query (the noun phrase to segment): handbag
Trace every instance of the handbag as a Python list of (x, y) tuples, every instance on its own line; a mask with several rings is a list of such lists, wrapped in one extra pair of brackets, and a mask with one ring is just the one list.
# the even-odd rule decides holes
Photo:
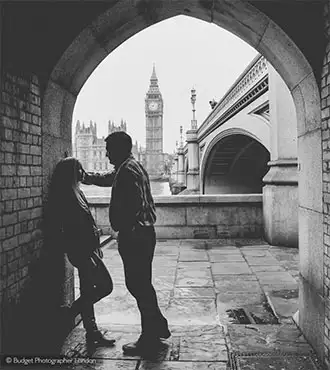
[(90, 257), (91, 261), (93, 265), (93, 273), (91, 276), (93, 280), (94, 285), (97, 287), (98, 285), (101, 286), (107, 285), (107, 289), (111, 292), (113, 289), (113, 282), (110, 274), (107, 268), (102, 260), (99, 256), (96, 250)]
[(98, 257), (102, 259), (104, 255), (103, 256), (103, 251), (101, 249), (100, 241), (101, 229), (97, 228), (94, 224), (93, 227), (93, 229), (95, 238), (98, 246), (95, 250), (96, 254), (97, 252)]

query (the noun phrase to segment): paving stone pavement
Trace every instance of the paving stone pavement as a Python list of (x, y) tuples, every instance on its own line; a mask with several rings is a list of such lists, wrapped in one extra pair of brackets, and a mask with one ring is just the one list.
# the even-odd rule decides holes
[(292, 318), (298, 308), (298, 250), (271, 246), (260, 240), (194, 240), (158, 240), (153, 265), (153, 280), (161, 309), (169, 322), (172, 335), (163, 345), (159, 353), (150, 358), (133, 357), (122, 355), (122, 345), (137, 338), (140, 330), (140, 318), (135, 301), (126, 290), (121, 260), (117, 250), (116, 242), (112, 241), (103, 247), (104, 261), (112, 276), (114, 283), (114, 292), (95, 305), (96, 317), (100, 328), (116, 339), (116, 346), (112, 348), (99, 348), (93, 351), (86, 348), (83, 328), (81, 322), (68, 336), (62, 348), (62, 354), (78, 362), (72, 366), (81, 369), (189, 370), (270, 369), (310, 370), (321, 368), (314, 357), (313, 351), (302, 335)]

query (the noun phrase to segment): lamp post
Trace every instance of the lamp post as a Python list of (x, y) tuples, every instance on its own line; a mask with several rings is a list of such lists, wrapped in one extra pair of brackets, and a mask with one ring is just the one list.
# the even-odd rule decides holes
[(193, 109), (192, 108), (193, 115), (193, 119), (191, 121), (191, 128), (192, 130), (196, 130), (197, 128), (197, 121), (195, 115), (195, 111), (196, 111), (195, 107), (196, 99), (196, 91), (194, 87), (191, 90), (191, 101)]
[(196, 96), (196, 89), (193, 87), (191, 90), (191, 100), (193, 116), (191, 122), (191, 127), (186, 133), (186, 139), (188, 146), (188, 161), (187, 186), (187, 190), (191, 193), (200, 193), (199, 168), (199, 154), (198, 135), (197, 122), (195, 114), (196, 108), (195, 110)]
[(184, 126), (180, 125), (180, 139), (177, 154), (178, 152), (178, 185), (183, 186), (184, 184), (184, 150), (183, 145), (184, 147), (183, 140), (183, 127)]
[(183, 148), (184, 144), (183, 143), (183, 127), (181, 124), (180, 129), (180, 148)]

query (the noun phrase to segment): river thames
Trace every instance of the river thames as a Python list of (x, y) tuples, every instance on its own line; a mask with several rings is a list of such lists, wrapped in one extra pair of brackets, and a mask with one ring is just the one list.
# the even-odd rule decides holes
[[(105, 187), (100, 187), (92, 185), (87, 185), (81, 184), (81, 186), (80, 186), (86, 197), (92, 197), (90, 196), (99, 197), (106, 197), (110, 196), (111, 192), (111, 188)], [(152, 194), (153, 196), (162, 195), (171, 195), (169, 184), (168, 182), (156, 182), (152, 181), (150, 182)]]

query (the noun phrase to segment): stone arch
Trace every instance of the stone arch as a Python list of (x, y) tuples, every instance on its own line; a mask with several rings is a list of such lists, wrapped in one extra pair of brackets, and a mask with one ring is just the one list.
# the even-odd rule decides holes
[(177, 15), (188, 15), (208, 22), (212, 22), (240, 37), (266, 57), (279, 73), (285, 81), (293, 95), (296, 105), (301, 113), (298, 117), (298, 132), (303, 133), (310, 128), (320, 127), (319, 92), (311, 67), (303, 54), (285, 33), (269, 18), (251, 5), (238, 1), (233, 4), (225, 2), (217, 2), (211, 10), (211, 3), (203, 2), (177, 0), (169, 5), (165, 0), (147, 4), (142, 1), (134, 3), (128, 0), (120, 0), (85, 28), (74, 40), (59, 59), (52, 72), (47, 85), (43, 105), (44, 149), (44, 177), (48, 176), (56, 161), (66, 151), (70, 150), (71, 144), (71, 120), (75, 102), (78, 94), (83, 85), (98, 64), (112, 51), (123, 42), (138, 32), (155, 23)]
[[(46, 87), (43, 103), (43, 175), (47, 179), (56, 162), (71, 146), (71, 118), (77, 96), (84, 83), (99, 63), (120, 44), (136, 33), (149, 26), (158, 22), (177, 15), (188, 15), (208, 22), (212, 22), (241, 38), (262, 54), (273, 66), (284, 80), (292, 95), (296, 106), (299, 150), (298, 156), (299, 164), (299, 218), (299, 246), (306, 258), (301, 265), (302, 272), (317, 292), (323, 292), (323, 216), (321, 119), (320, 92), (311, 66), (303, 53), (283, 30), (271, 19), (246, 1), (215, 1), (175, 0), (170, 2), (166, 0), (152, 1), (138, 0), (134, 2), (127, 0), (119, 0), (83, 30), (75, 39), (59, 59), (52, 72)], [(318, 330), (310, 329), (309, 316), (307, 311), (309, 294), (305, 293), (300, 300), (299, 323), (308, 339), (319, 343), (317, 333), (323, 333), (321, 326), (324, 322), (324, 318), (318, 318)], [(314, 300), (313, 307), (318, 307)], [(319, 300), (320, 306), (325, 304)]]
[[(216, 147), (222, 142), (231, 137), (235, 140), (235, 137), (247, 137), (252, 139), (247, 145), (246, 147), (242, 148), (242, 151), (246, 151), (253, 144), (259, 144), (260, 147), (264, 148), (263, 152), (268, 152), (269, 157), (269, 148), (265, 147), (265, 146), (261, 139), (254, 134), (246, 130), (239, 128), (231, 128), (221, 132), (212, 139), (208, 144), (203, 154), (201, 165), (201, 175), (200, 175), (202, 187), (202, 194), (206, 194), (206, 187), (207, 177), (210, 171), (210, 161), (212, 161), (213, 156), (215, 153)], [(243, 152), (235, 156), (229, 169), (232, 171), (237, 164), (239, 158)]]
[[(233, 135), (243, 135), (248, 136), (252, 138), (261, 144), (264, 145), (264, 144), (261, 139), (254, 134), (246, 130), (239, 128), (231, 128), (223, 131), (219, 133), (208, 143), (207, 143), (202, 156), (200, 166), (200, 176), (201, 182), (202, 183), (204, 188), (204, 183), (205, 173), (206, 167), (212, 151), (217, 143), (227, 137)], [(270, 148), (266, 147), (269, 152)]]

